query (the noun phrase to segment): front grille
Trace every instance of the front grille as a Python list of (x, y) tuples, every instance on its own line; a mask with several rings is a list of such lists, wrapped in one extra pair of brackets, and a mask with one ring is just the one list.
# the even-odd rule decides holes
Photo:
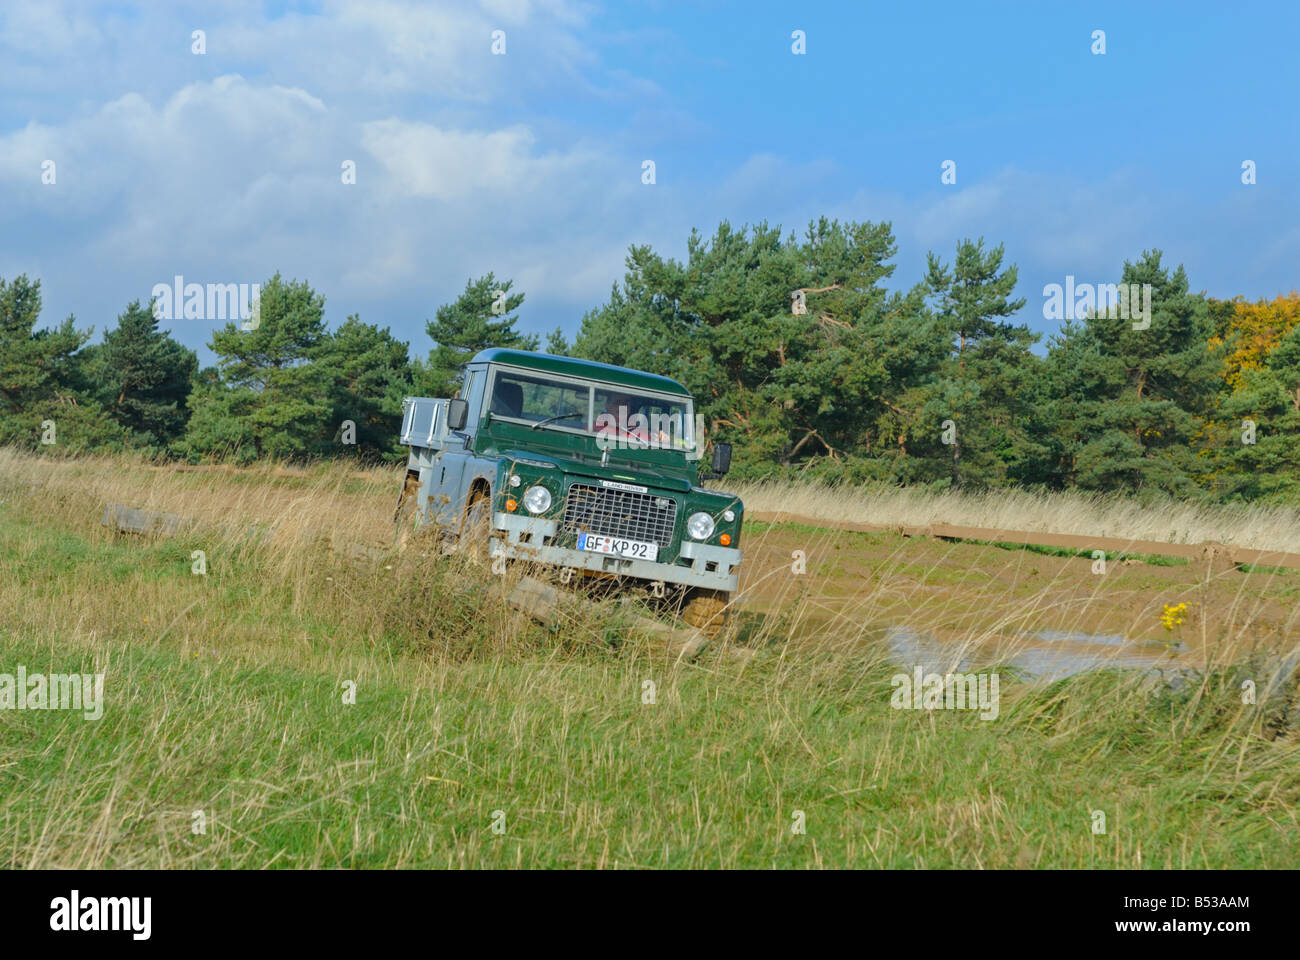
[(585, 484), (575, 483), (570, 486), (565, 506), (563, 528), (571, 532), (584, 532), (655, 543), (665, 548), (672, 542), (677, 506), (673, 499), (654, 494), (614, 489)]

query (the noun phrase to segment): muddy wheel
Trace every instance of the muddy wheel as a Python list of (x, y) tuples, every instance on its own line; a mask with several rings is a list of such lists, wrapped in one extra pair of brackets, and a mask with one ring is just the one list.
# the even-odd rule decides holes
[(728, 592), (704, 589), (694, 589), (688, 597), (681, 611), (681, 619), (689, 625), (698, 629), (711, 640), (715, 639), (723, 630), (726, 624), (730, 597)]
[(413, 513), (398, 526), (395, 542), (398, 553), (405, 554), (409, 551), (423, 553), (429, 551), (437, 552), (446, 541), (446, 534), (436, 522), (430, 522), (420, 525), (418, 515)]
[(485, 497), (481, 496), (472, 502), (467, 510), (458, 546), (461, 553), (477, 564), (487, 565), (490, 561), (489, 537), (490, 533), (489, 514), (489, 500)]
[(418, 472), (408, 471), (394, 513), (394, 542), (399, 552), (405, 552), (410, 541), (415, 532), (418, 515), (414, 509), (420, 483)]
[(407, 549), (414, 530), (413, 520), (409, 516), (400, 518), (394, 525), (394, 537), (393, 542), (399, 554), (404, 553)]

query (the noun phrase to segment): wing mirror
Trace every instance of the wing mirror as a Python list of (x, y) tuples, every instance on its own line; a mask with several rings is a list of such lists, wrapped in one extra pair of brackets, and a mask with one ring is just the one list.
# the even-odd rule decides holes
[(729, 470), (732, 451), (732, 444), (718, 442), (714, 444), (711, 465), (711, 472), (717, 476), (724, 476)]
[(447, 412), (447, 426), (450, 431), (462, 431), (466, 425), (468, 413), (468, 401), (461, 398), (454, 398), (448, 401)]

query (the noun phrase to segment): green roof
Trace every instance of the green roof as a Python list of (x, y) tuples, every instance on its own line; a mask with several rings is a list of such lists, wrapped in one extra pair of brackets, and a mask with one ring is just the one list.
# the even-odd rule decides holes
[(478, 353), (470, 362), (507, 364), (550, 373), (610, 382), (623, 386), (657, 391), (677, 395), (690, 396), (689, 391), (678, 382), (666, 377), (629, 368), (574, 358), (505, 348), (491, 348)]

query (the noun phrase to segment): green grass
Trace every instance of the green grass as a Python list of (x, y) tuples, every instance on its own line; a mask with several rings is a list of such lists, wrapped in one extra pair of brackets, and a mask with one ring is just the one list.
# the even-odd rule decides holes
[(1300, 571), (1290, 568), (1279, 567), (1259, 564), (1242, 563), (1235, 565), (1240, 572), (1280, 577), (1295, 577), (1300, 576)]
[[(1033, 718), (1070, 700), (1068, 686), (992, 725), (966, 716), (894, 712), (882, 704), (883, 679), (816, 692), (790, 688), (777, 661), (736, 680), (701, 669), (672, 674), (622, 663), (475, 663), (432, 669), (358, 659), (328, 666), (235, 665), (224, 658), (144, 648), (114, 650), (108, 684), (109, 711), (99, 723), (64, 714), (31, 712), (5, 717), (0, 859), (6, 866), (498, 866), (755, 867), (858, 866), (1282, 866), (1293, 863), (1298, 848), (1280, 797), (1267, 797), (1268, 772), (1245, 777), (1207, 776), (1214, 737), (1164, 738), (1152, 727), (1173, 715), (1154, 706), (1098, 728), (1065, 711), (1039, 730)], [(31, 668), (90, 669), (85, 657), (54, 657), (46, 644), (18, 643), (5, 651)], [(1091, 810), (1107, 812), (1108, 835), (1091, 835)], [(658, 677), (657, 704), (642, 704), (642, 681)], [(357, 704), (342, 704), (342, 680), (357, 681)], [(193, 811), (205, 811), (207, 834), (192, 834)], [(790, 832), (798, 809), (806, 815), (807, 835)], [(504, 813), (505, 834), (491, 832), (496, 810)]]
[[(1225, 669), (1173, 691), (1118, 672), (1074, 677), (1045, 689), (1005, 675), (999, 719), (985, 722), (973, 712), (895, 710), (890, 705), (892, 666), (871, 627), (840, 645), (805, 641), (793, 616), (742, 617), (753, 659), (708, 653), (695, 664), (675, 664), (649, 640), (625, 636), (609, 612), (581, 612), (560, 632), (528, 623), (501, 604), (502, 584), (439, 559), (356, 564), (315, 548), (225, 541), (205, 530), (173, 541), (111, 536), (87, 520), (14, 492), (0, 510), (0, 672), (105, 672), (105, 714), (98, 722), (60, 711), (0, 711), (0, 867), (1137, 867), (1290, 867), (1299, 856), (1300, 749), (1270, 734), (1283, 707), (1245, 708), (1238, 695), (1240, 673)], [(190, 551), (207, 544), (209, 574), (192, 576)], [(356, 704), (343, 703), (344, 682), (356, 683)], [(1092, 833), (1097, 810), (1106, 815), (1106, 834)], [(207, 832), (192, 833), (195, 811), (203, 811)], [(655, 703), (642, 702), (647, 681), (655, 685)], [(807, 833), (791, 831), (800, 810)]]
[[(968, 539), (959, 539), (965, 543), (992, 546), (999, 549), (1014, 551), (1022, 551), (1043, 555), (1067, 558), (1092, 558), (1094, 551), (1090, 549), (1063, 547), (1047, 545)], [(1126, 560), (1132, 560), (1155, 566), (1186, 566), (1190, 562), (1185, 558), (1156, 554), (1134, 553), (1121, 551), (1106, 554), (1107, 562), (1116, 563)], [(960, 538), (943, 538), (955, 540)]]

